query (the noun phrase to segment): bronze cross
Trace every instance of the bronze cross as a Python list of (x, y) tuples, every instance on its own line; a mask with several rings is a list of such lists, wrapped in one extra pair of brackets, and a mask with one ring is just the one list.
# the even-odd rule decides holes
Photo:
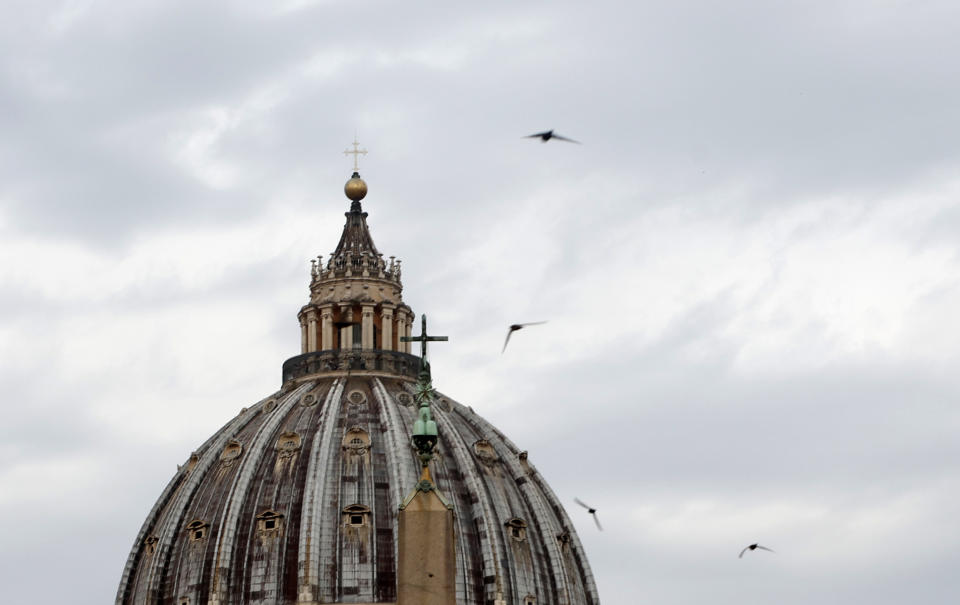
[(422, 322), (421, 335), (419, 336), (406, 337), (406, 336), (399, 338), (403, 342), (412, 342), (417, 341), (421, 343), (421, 358), (425, 361), (427, 358), (427, 341), (449, 341), (447, 336), (427, 336), (426, 318), (425, 313), (422, 317)]
[(359, 155), (367, 155), (367, 150), (363, 149), (359, 149), (359, 144), (355, 136), (353, 144), (353, 150), (345, 150), (343, 153), (346, 155), (354, 155), (354, 172), (358, 172), (358, 167)]

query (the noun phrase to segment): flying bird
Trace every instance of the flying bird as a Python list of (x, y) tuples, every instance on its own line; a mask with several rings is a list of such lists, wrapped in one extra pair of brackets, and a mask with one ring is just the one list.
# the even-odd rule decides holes
[(756, 543), (754, 543), (744, 548), (740, 553), (738, 558), (742, 558), (742, 557), (748, 550), (753, 551), (757, 549), (760, 549), (776, 553), (772, 549), (762, 546)]
[(555, 134), (553, 130), (549, 130), (543, 132), (537, 133), (523, 137), (524, 138), (540, 138), (544, 144), (545, 143), (552, 139), (556, 139), (570, 142), (580, 144), (580, 142), (560, 135), (559, 134)]
[(602, 531), (601, 525), (596, 514), (596, 509), (588, 505), (582, 501), (577, 498), (574, 498), (574, 501), (581, 506), (587, 509), (589, 514), (591, 514), (596, 525), (598, 529)]
[(509, 327), (508, 331), (502, 351), (502, 353), (504, 352), (512, 334), (514, 332), (523, 328), (527, 326), (543, 324), (547, 321), (539, 321), (537, 322), (531, 322), (520, 324), (513, 324)]

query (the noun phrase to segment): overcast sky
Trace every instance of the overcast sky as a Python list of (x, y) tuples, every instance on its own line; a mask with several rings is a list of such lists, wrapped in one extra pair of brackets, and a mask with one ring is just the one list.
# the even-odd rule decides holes
[[(298, 308), (306, 302), (310, 258), (335, 248), (349, 203), (341, 191), (353, 165), (342, 153), (359, 134), (369, 224), (380, 251), (404, 259), (405, 300), (451, 341), (432, 350), (436, 386), (492, 421), (529, 455), (574, 516), (604, 603), (946, 604), (960, 594), (960, 376), (960, 78), (960, 5), (954, 1), (500, 2), (47, 2), (0, 0), (0, 515), (5, 521), (0, 553), (5, 603), (111, 603), (136, 532), (179, 462), (238, 411), (279, 388), (281, 362), (299, 352)], [(499, 353), (508, 323), (550, 320), (514, 335), (506, 354)], [(596, 506), (607, 531), (597, 532), (573, 497)], [(584, 144), (521, 138), (551, 128)], [(736, 554), (753, 541), (778, 551)]]

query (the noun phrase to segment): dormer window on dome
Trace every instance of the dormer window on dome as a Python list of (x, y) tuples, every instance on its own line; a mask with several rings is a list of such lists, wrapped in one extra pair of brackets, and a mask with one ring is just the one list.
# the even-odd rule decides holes
[(267, 510), (257, 516), (257, 531), (258, 535), (261, 539), (274, 538), (278, 537), (282, 534), (283, 526), (283, 515), (273, 510)]
[(358, 504), (353, 504), (344, 508), (342, 512), (342, 519), (343, 525), (351, 527), (361, 527), (369, 524), (370, 508), (366, 506)]
[(209, 524), (201, 520), (197, 519), (197, 520), (192, 521), (186, 526), (186, 530), (190, 538), (190, 542), (196, 542), (204, 540), (207, 536)]
[(522, 541), (526, 540), (527, 523), (522, 519), (515, 517), (505, 523), (509, 536), (516, 541)]

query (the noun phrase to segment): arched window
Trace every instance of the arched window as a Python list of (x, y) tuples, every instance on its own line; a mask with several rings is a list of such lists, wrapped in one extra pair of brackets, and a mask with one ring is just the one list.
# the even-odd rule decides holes
[(353, 426), (343, 436), (342, 446), (348, 455), (363, 455), (369, 450), (371, 443), (369, 434), (362, 428), (358, 426)]
[(516, 541), (524, 541), (526, 538), (526, 532), (527, 526), (526, 522), (522, 519), (515, 517), (506, 522), (505, 525), (509, 536)]
[(208, 534), (209, 524), (201, 520), (197, 519), (190, 522), (186, 527), (186, 532), (187, 530), (191, 542), (198, 542), (206, 539)]
[(240, 457), (243, 451), (243, 447), (241, 443), (235, 439), (229, 441), (224, 448), (221, 454), (220, 459), (223, 466), (229, 466), (233, 464), (236, 459)]

